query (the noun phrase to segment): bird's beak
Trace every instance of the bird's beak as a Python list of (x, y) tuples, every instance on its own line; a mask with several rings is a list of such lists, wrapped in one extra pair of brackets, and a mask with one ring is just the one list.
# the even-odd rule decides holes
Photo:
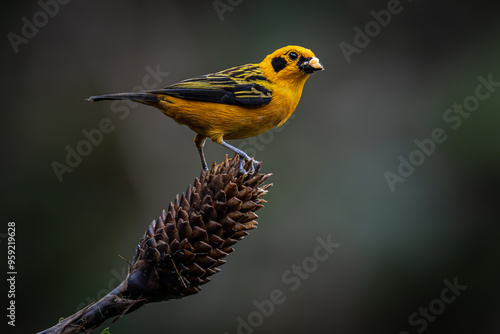
[(299, 64), (299, 69), (305, 72), (305, 73), (310, 74), (316, 71), (320, 71), (325, 69), (324, 68), (317, 57), (311, 57), (313, 58), (308, 58), (303, 61), (303, 62)]

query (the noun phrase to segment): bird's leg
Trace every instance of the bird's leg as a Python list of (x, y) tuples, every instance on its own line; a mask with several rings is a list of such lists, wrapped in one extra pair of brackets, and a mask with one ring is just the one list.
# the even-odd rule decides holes
[(204, 154), (203, 149), (206, 139), (207, 138), (201, 135), (197, 134), (196, 135), (194, 139), (194, 142), (198, 150), (199, 155), (201, 160), (202, 168), (205, 171), (209, 170), (208, 169)]
[(245, 152), (229, 144), (222, 140), (221, 145), (222, 145), (228, 148), (238, 154), (240, 159), (239, 161), (240, 167), (240, 172), (245, 175), (246, 171), (244, 168), (244, 165), (246, 160), (251, 161), (250, 169), (249, 173), (253, 175), (254, 171), (253, 159), (248, 156)]

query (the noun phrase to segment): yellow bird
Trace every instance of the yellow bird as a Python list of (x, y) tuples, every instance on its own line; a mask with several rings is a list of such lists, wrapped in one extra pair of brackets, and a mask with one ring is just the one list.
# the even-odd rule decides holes
[(202, 150), (207, 138), (232, 150), (240, 156), (240, 171), (245, 174), (244, 161), (252, 160), (245, 152), (225, 142), (225, 140), (252, 137), (284, 124), (297, 107), (300, 99), (305, 81), (313, 72), (323, 70), (323, 66), (311, 50), (298, 46), (287, 46), (274, 51), (258, 64), (247, 64), (227, 69), (222, 71), (185, 80), (162, 89), (146, 91), (102, 95), (89, 97), (87, 101), (114, 100), (128, 99), (155, 107), (180, 124), (186, 125), (196, 133), (194, 141), (199, 153), (203, 170), (209, 170)]

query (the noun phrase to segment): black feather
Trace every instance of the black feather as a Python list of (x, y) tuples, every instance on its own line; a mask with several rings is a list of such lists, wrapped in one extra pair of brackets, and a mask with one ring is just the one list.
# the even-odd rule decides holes
[(140, 101), (155, 102), (159, 100), (158, 96), (144, 92), (132, 92), (128, 93), (124, 93), (110, 94), (87, 97), (87, 101), (92, 101), (113, 100), (133, 100)]

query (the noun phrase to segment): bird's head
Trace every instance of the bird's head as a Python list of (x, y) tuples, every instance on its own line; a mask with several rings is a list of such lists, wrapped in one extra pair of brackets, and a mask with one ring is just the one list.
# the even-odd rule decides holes
[(292, 45), (281, 48), (275, 51), (269, 55), (259, 64), (268, 78), (272, 81), (278, 78), (284, 80), (304, 80), (311, 74), (316, 71), (320, 71), (324, 69), (318, 58), (317, 58), (312, 51), (306, 48)]

